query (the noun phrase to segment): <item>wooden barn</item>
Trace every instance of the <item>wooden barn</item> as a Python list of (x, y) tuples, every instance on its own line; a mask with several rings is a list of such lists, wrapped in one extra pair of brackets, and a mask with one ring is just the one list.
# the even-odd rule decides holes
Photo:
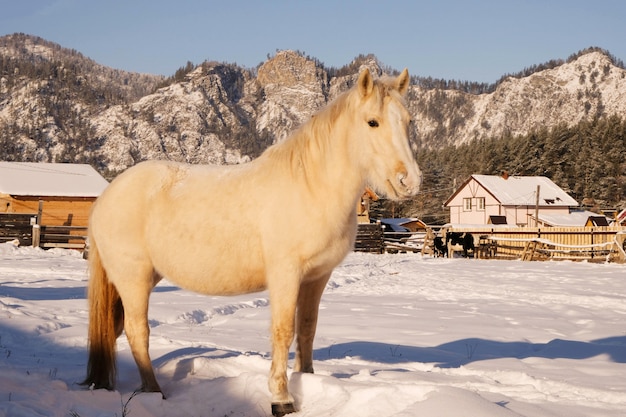
[(46, 226), (76, 226), (87, 227), (90, 209), (93, 203), (109, 183), (90, 166), (85, 164), (0, 162), (0, 213), (17, 213), (40, 214), (39, 223)]

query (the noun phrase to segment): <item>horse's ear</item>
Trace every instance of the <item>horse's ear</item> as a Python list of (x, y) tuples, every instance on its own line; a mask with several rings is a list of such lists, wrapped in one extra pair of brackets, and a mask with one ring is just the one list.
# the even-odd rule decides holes
[(370, 69), (366, 69), (362, 70), (360, 74), (357, 83), (357, 87), (361, 96), (361, 97), (365, 98), (371, 94), (374, 86), (374, 82), (369, 70)]
[(408, 70), (409, 69), (405, 68), (395, 81), (395, 85), (396, 89), (400, 92), (401, 95), (404, 95), (407, 91), (410, 84), (410, 79), (409, 75)]

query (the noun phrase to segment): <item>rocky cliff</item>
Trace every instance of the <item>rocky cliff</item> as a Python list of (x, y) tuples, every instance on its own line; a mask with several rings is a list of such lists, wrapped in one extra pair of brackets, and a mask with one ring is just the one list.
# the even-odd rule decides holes
[[(0, 159), (11, 160), (88, 162), (110, 176), (142, 160), (159, 158), (199, 163), (230, 164), (244, 162), (257, 156), (270, 144), (283, 139), (314, 112), (353, 84), (359, 68), (366, 66), (377, 76), (382, 75), (381, 67), (373, 56), (347, 66), (356, 70), (346, 76), (326, 68), (316, 60), (291, 51), (279, 52), (254, 70), (222, 63), (206, 62), (194, 68), (177, 81), (120, 71), (100, 66), (82, 55), (41, 39), (25, 35), (12, 35), (0, 38)], [(596, 49), (558, 66), (523, 77), (505, 79), (489, 94), (472, 94), (456, 90), (427, 89), (412, 85), (406, 101), (414, 119), (411, 136), (416, 148), (436, 148), (446, 145), (467, 143), (478, 138), (525, 134), (531, 131), (560, 124), (570, 125), (599, 116), (626, 114), (626, 71), (615, 64), (609, 55)]]
[(412, 113), (418, 122), (417, 135), (420, 145), (426, 147), (437, 147), (443, 144), (459, 144), (469, 142), (477, 138), (512, 135), (524, 135), (534, 130), (561, 124), (569, 126), (600, 116), (626, 114), (626, 71), (614, 65), (610, 57), (603, 53), (595, 51), (583, 55), (571, 62), (565, 63), (556, 68), (541, 71), (524, 78), (509, 78), (499, 84), (493, 93), (476, 95), (450, 90), (424, 90), (414, 86), (409, 101)]

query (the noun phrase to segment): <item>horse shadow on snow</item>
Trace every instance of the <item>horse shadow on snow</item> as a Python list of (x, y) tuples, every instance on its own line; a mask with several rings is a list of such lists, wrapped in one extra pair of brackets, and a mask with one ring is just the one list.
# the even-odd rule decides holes
[(441, 368), (455, 368), (474, 362), (488, 360), (508, 358), (523, 359), (529, 358), (568, 359), (580, 360), (606, 354), (615, 363), (626, 363), (626, 336), (617, 336), (586, 342), (556, 339), (546, 343), (516, 342), (504, 342), (475, 338), (462, 339), (431, 347), (420, 347), (377, 342), (358, 341), (335, 344), (314, 350), (314, 358), (319, 361), (349, 357), (375, 362), (390, 364), (397, 364), (413, 362), (426, 363), (432, 363)]

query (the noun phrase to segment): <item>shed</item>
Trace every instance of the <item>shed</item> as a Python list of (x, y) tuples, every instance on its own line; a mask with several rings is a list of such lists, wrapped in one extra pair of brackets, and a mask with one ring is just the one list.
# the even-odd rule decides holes
[(507, 220), (506, 216), (500, 215), (490, 215), (489, 217), (488, 224), (501, 225), (505, 225), (507, 224)]
[(593, 215), (588, 218), (586, 223), (584, 225), (588, 227), (593, 226), (599, 227), (598, 226), (602, 227), (610, 225), (609, 220), (606, 216), (600, 215)]
[(415, 218), (384, 218), (380, 220), (382, 224), (390, 228), (390, 231), (395, 232), (405, 232), (407, 231), (412, 232), (425, 231), (428, 227), (424, 222), (419, 219)]
[(41, 208), (41, 217), (39, 221), (42, 225), (57, 226), (87, 226), (89, 214), (92, 204), (108, 185), (107, 181), (88, 164), (52, 163), (0, 162), (0, 213), (22, 213), (37, 214)]
[(454, 224), (488, 224), (491, 219), (492, 225), (495, 219), (502, 223), (506, 220), (506, 224), (523, 226), (530, 225), (531, 217), (535, 215), (535, 211), (539, 211), (539, 218), (543, 215), (569, 215), (570, 209), (578, 206), (577, 201), (570, 196), (547, 177), (541, 176), (510, 176), (505, 173), (501, 176), (495, 175), (472, 175), (462, 184), (444, 204), (450, 211), (450, 222)]

